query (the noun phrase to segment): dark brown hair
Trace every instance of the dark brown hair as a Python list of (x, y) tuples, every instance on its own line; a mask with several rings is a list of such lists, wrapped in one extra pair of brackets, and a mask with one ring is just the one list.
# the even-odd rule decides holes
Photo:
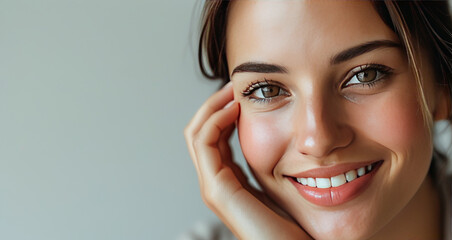
[[(229, 76), (226, 55), (225, 49), (226, 45), (226, 34), (227, 14), (230, 3), (230, 1), (215, 0), (206, 0), (203, 11), (202, 18), (202, 25), (198, 49), (198, 60), (201, 71), (204, 76), (209, 79), (222, 79), (225, 85), (229, 80)], [(205, 61), (207, 61), (208, 66), (205, 65)], [(210, 69), (211, 73), (208, 72)]]

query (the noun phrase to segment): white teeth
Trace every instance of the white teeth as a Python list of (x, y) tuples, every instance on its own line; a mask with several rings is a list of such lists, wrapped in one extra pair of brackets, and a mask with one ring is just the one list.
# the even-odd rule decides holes
[(373, 166), (371, 164), (364, 167), (359, 168), (355, 170), (351, 170), (347, 172), (344, 174), (340, 174), (336, 176), (329, 178), (296, 178), (296, 181), (301, 184), (306, 186), (306, 185), (310, 187), (325, 188), (336, 187), (340, 186), (348, 182), (350, 182), (366, 174), (366, 169), (368, 173), (372, 170)]
[(346, 178), (347, 181), (350, 182), (357, 178), (357, 172), (355, 170), (351, 170), (349, 171), (345, 174)]
[(307, 178), (307, 185), (311, 187), (316, 187), (316, 182), (314, 178)]
[(346, 178), (344, 174), (342, 174), (332, 177), (331, 178), (331, 183), (332, 187), (337, 187), (342, 185), (346, 183)]
[(300, 181), (302, 185), (307, 185), (307, 179), (305, 178), (300, 178)]
[(360, 177), (364, 175), (365, 173), (365, 167), (362, 167), (358, 169), (357, 172), (358, 176)]
[(329, 188), (331, 187), (331, 183), (329, 178), (316, 178), (315, 180), (317, 184), (317, 188)]
[(307, 185), (307, 179), (305, 178), (297, 178), (297, 182), (303, 185)]

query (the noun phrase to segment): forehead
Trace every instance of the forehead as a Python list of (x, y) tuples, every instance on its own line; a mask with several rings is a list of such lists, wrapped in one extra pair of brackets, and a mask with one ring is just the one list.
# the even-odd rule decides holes
[(236, 0), (231, 3), (228, 17), (226, 49), (229, 63), (231, 69), (238, 64), (249, 61), (265, 61), (281, 63), (290, 63), (300, 65), (317, 61), (321, 62), (342, 50), (366, 42), (376, 40), (390, 40), (398, 42), (397, 36), (384, 24), (370, 1), (342, 1), (296, 0), (280, 1)]

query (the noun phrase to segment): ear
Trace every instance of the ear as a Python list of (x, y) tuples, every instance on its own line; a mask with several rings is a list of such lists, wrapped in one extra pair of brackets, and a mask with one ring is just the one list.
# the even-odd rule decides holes
[(435, 109), (433, 113), (433, 118), (435, 121), (442, 120), (447, 120), (450, 118), (451, 102), (451, 97), (447, 86), (445, 86), (438, 89), (438, 93), (436, 105)]

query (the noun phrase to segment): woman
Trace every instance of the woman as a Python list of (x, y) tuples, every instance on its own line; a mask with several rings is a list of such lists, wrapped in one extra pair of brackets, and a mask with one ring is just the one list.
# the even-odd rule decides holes
[[(445, 158), (434, 152), (431, 129), (434, 121), (450, 118), (452, 32), (447, 2), (293, 1), (241, 1), (206, 1), (200, 47), (200, 62), (203, 73), (210, 78), (219, 78), (229, 83), (206, 101), (186, 128), (185, 134), (189, 150), (198, 174), (203, 200), (239, 239), (450, 239), (449, 183), (444, 174)], [(244, 174), (232, 160), (228, 139), (237, 126), (242, 151), (256, 179), (262, 188), (261, 192), (250, 187)], [(210, 75), (203, 62), (203, 57), (207, 58)]]

